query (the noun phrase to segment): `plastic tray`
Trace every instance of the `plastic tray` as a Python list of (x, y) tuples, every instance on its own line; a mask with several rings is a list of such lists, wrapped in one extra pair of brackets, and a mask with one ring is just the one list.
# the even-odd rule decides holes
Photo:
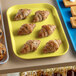
[(6, 37), (5, 30), (4, 26), (2, 13), (1, 9), (0, 8), (1, 19), (0, 23), (1, 21), (1, 27), (3, 31), (4, 35), (4, 40), (3, 44), (5, 45), (6, 49), (6, 55), (0, 62), (0, 64), (3, 64), (7, 62), (9, 58), (9, 55), (8, 50)]
[(70, 8), (66, 8), (63, 3), (63, 0), (56, 0), (59, 8), (64, 21), (66, 27), (70, 37), (72, 43), (75, 51), (76, 51), (76, 29), (73, 29), (71, 24), (70, 21), (70, 17), (72, 17), (71, 13), (71, 9)]
[[(49, 4), (43, 3), (39, 3), (41, 4), (31, 4), (17, 5), (10, 7), (7, 11), (7, 16), (9, 27), (11, 38), (11, 39), (13, 50), (16, 56), (17, 56), (23, 59), (34, 59), (38, 58), (51, 57), (63, 55), (68, 51), (69, 45), (64, 32), (62, 26), (58, 15), (55, 7)], [(34, 15), (37, 10), (48, 10), (50, 13), (49, 17), (47, 17), (49, 18), (41, 22), (36, 23), (36, 26), (34, 30), (31, 34), (22, 36), (18, 36), (17, 33), (18, 29), (20, 28), (22, 24), (29, 23), (30, 23), (30, 22), (32, 19), (32, 15)], [(20, 55), (17, 53), (21, 50), (22, 46), (26, 43), (26, 41), (33, 39), (31, 40), (37, 39), (41, 41), (41, 42), (38, 49), (34, 52), (28, 54)], [(59, 49), (57, 49), (59, 50), (53, 53), (43, 54), (41, 53), (44, 46), (45, 46), (46, 42), (50, 41), (48, 40), (53, 40), (56, 39), (61, 39), (62, 41), (62, 43)], [(41, 38), (37, 38), (37, 34), (40, 29), (41, 29), (42, 25), (46, 25), (44, 24), (51, 24), (56, 25), (57, 28), (56, 29), (52, 35), (48, 37), (43, 38), (39, 39)], [(23, 8), (31, 9), (32, 11), (28, 18), (24, 20), (16, 21), (13, 20), (14, 15), (16, 14), (19, 9), (20, 9)]]

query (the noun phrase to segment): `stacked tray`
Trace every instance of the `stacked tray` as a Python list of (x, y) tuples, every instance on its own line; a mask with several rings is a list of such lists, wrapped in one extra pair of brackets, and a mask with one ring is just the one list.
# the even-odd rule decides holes
[(20, 76), (76, 76), (76, 66), (70, 66), (66, 67), (62, 67), (56, 68), (44, 69), (32, 71), (22, 72), (21, 71)]
[[(61, 22), (58, 15), (57, 11), (55, 7), (51, 5), (46, 3), (34, 4), (24, 4), (22, 2), (20, 3), (16, 2), (15, 4), (11, 4), (11, 2), (10, 0), (9, 2), (7, 1), (8, 3), (7, 4), (6, 6), (8, 6), (6, 9), (8, 10), (4, 12), (4, 7), (2, 7), (3, 16), (6, 16), (4, 13), (7, 12), (7, 16), (7, 20), (4, 21), (5, 23), (5, 27), (7, 27), (6, 24), (7, 26), (7, 22), (6, 22), (8, 19), (8, 23), (9, 29), (8, 29), (10, 32), (11, 39), (13, 51), (17, 57), (18, 56), (19, 58), (26, 59), (35, 59), (39, 58), (52, 57), (64, 55), (68, 50), (69, 49), (69, 45), (63, 29)], [(48, 19), (45, 21), (38, 23), (37, 24), (37, 25), (34, 31), (31, 35), (27, 36), (24, 36), (20, 37), (22, 36), (17, 36), (17, 31), (20, 27), (22, 24), (26, 23), (30, 23), (30, 21), (32, 18), (31, 16), (35, 14), (34, 13), (38, 10), (46, 10), (50, 11), (50, 15)], [(29, 39), (35, 40), (33, 39), (37, 39), (41, 40), (41, 43), (39, 47), (36, 51), (36, 52), (31, 53), (22, 55), (18, 54), (18, 51), (20, 51), (22, 46), (24, 45), (26, 41), (31, 40)], [(38, 29), (38, 32), (41, 28), (43, 24), (52, 24), (57, 26), (55, 27), (57, 27), (55, 31), (52, 35), (53, 36), (50, 36), (46, 38), (41, 39), (37, 38), (36, 37), (36, 32)], [(55, 39), (59, 39), (63, 42), (62, 43), (59, 49), (57, 50), (59, 51), (53, 52), (55, 53), (41, 54), (41, 50), (46, 43), (50, 40), (54, 40)], [(15, 14), (16, 14), (19, 9), (26, 9), (24, 8), (31, 9), (32, 11), (32, 12), (30, 16), (30, 18), (26, 19), (27, 20), (18, 21), (14, 21), (13, 18)], [(15, 5), (17, 4), (21, 4), (23, 5)], [(12, 5), (8, 5), (9, 3), (10, 2), (10, 4)], [(13, 6), (14, 5), (16, 6)], [(4, 29), (4, 26), (3, 27)]]
[[(9, 28), (11, 39), (13, 50), (16, 56), (17, 56), (23, 59), (34, 59), (48, 57), (52, 57), (64, 55), (68, 50), (69, 49), (69, 45), (67, 40), (63, 29), (62, 26), (61, 22), (58, 15), (57, 11), (55, 7), (49, 4), (43, 3), (39, 3), (41, 4), (31, 4), (17, 5), (10, 7), (7, 11), (7, 16), (9, 27)], [(17, 31), (21, 26), (22, 25), (26, 23), (31, 23), (29, 22), (33, 19), (31, 17), (33, 16), (36, 11), (37, 11), (39, 10), (47, 10), (51, 13), (50, 14), (47, 20), (45, 20), (41, 22), (36, 23), (36, 26), (33, 32), (34, 33), (32, 33), (29, 35), (19, 36), (17, 35)], [(25, 43), (26, 41), (31, 40), (32, 38), (32, 40), (37, 39), (41, 41), (39, 48), (34, 52), (27, 54), (18, 54), (18, 53), (21, 49), (21, 48)], [(42, 54), (41, 51), (45, 45), (49, 40), (53, 40), (55, 39), (59, 39), (63, 42), (62, 43), (59, 49), (55, 52), (54, 53)], [(48, 24), (56, 25), (56, 29), (54, 33), (50, 36), (43, 38), (38, 38), (36, 37), (37, 31), (39, 31), (41, 29), (42, 25), (45, 25)], [(14, 21), (13, 18), (15, 14), (16, 14), (19, 9), (31, 9), (32, 11), (28, 18), (23, 20), (18, 21)]]
[[(74, 51), (76, 51), (76, 38), (75, 40), (76, 36), (75, 33), (76, 35), (76, 29), (72, 28), (71, 22), (70, 21), (70, 17), (72, 17), (71, 10), (71, 8), (69, 7), (65, 7), (64, 2), (63, 4), (63, 0), (56, 0), (57, 2), (57, 4), (61, 13), (62, 16), (67, 30), (69, 34), (70, 38), (74, 48)], [(64, 0), (66, 1), (68, 0)]]
[[(5, 49), (7, 50), (6, 51), (5, 55), (0, 55), (1, 59), (0, 57), (0, 64), (3, 64), (7, 62), (9, 58), (9, 56), (8, 51), (6, 38), (4, 26), (3, 22), (2, 15), (0, 15), (0, 28), (2, 31), (3, 32), (0, 31), (1, 34), (0, 35), (1, 36), (2, 33), (2, 37), (0, 39), (0, 43), (4, 46), (1, 47), (1, 44), (0, 47), (0, 54), (1, 52), (1, 51), (5, 51)], [(4, 48), (6, 48), (4, 49), (2, 50), (1, 48), (3, 47)], [(0, 10), (0, 14), (2, 13)], [(3, 56), (3, 57), (2, 58), (2, 56)]]

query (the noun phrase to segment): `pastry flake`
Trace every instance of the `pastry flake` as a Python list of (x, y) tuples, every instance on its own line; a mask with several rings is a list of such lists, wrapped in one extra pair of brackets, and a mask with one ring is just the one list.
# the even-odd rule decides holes
[(70, 21), (71, 21), (72, 28), (76, 28), (76, 17), (70, 17)]
[(43, 50), (43, 53), (51, 53), (57, 51), (61, 44), (62, 43), (61, 40), (49, 40), (51, 41), (47, 42)]
[(41, 11), (40, 10), (36, 12), (35, 13), (34, 17), (33, 22), (39, 22), (44, 20), (47, 19), (48, 15), (49, 15), (49, 11), (43, 11), (45, 10)]
[(56, 28), (56, 26), (54, 25), (47, 24), (49, 25), (43, 25), (41, 30), (39, 32), (38, 37), (43, 38), (41, 37), (46, 37), (52, 34)]
[(30, 52), (34, 52), (38, 47), (40, 43), (40, 40), (30, 40), (26, 42), (26, 45), (25, 43), (21, 51), (20, 52), (21, 54), (25, 54)]
[(21, 26), (18, 32), (18, 35), (24, 35), (32, 33), (32, 32), (36, 25), (34, 24), (25, 24)]
[(14, 19), (15, 21), (20, 20), (26, 19), (26, 18), (31, 12), (31, 10), (29, 9), (19, 9), (18, 13), (15, 15)]

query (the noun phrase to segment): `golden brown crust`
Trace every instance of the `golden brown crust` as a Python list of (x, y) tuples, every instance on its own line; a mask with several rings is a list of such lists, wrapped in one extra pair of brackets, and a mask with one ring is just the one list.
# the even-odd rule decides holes
[(70, 17), (70, 23), (71, 21), (72, 28), (76, 28), (76, 17)]
[(63, 0), (64, 6), (67, 7), (75, 6), (76, 5), (76, 1), (74, 2), (69, 1), (71, 0)]
[(72, 6), (71, 8), (71, 12), (72, 16), (76, 16), (76, 6)]
[(52, 70), (50, 69), (43, 69), (45, 70), (40, 70), (36, 71), (37, 75), (35, 76), (52, 76)]
[(42, 11), (38, 10), (40, 11), (36, 11), (34, 17), (33, 22), (39, 22), (44, 20), (47, 19), (48, 15), (49, 15), (49, 11), (43, 11), (45, 10)]
[(19, 9), (18, 13), (15, 15), (14, 20), (17, 20), (15, 21), (20, 20), (26, 19), (26, 18), (31, 12), (31, 10), (29, 9)]
[(36, 25), (34, 24), (25, 24), (23, 25), (22, 25), (18, 31), (18, 35), (24, 35), (32, 33), (32, 32)]
[(2, 55), (0, 55), (0, 61), (5, 57)]
[(30, 40), (26, 42), (26, 45), (25, 43), (21, 51), (19, 51), (23, 54), (24, 54), (35, 51), (38, 47), (40, 43), (40, 40)]
[(53, 74), (53, 76), (63, 76), (61, 70), (62, 69), (56, 68), (55, 67)]
[(51, 26), (49, 23), (48, 25), (43, 25), (41, 30), (39, 32), (38, 37), (43, 38), (41, 37), (46, 37), (52, 34), (56, 28), (56, 26), (55, 25)]
[(62, 40), (49, 40), (51, 41), (47, 42), (43, 50), (43, 53), (50, 53), (54, 52), (58, 50), (62, 42), (60, 41)]

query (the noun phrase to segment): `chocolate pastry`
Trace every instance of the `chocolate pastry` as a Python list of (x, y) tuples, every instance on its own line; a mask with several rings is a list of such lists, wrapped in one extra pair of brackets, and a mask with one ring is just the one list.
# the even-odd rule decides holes
[(41, 37), (46, 37), (52, 34), (56, 28), (56, 26), (55, 25), (51, 26), (50, 24), (46, 25), (43, 25), (41, 30), (40, 31), (38, 35), (38, 37), (43, 38)]
[(18, 32), (18, 35), (24, 35), (32, 33), (32, 32), (36, 25), (34, 24), (25, 24), (21, 26)]
[(20, 20), (26, 19), (26, 18), (31, 12), (31, 10), (29, 9), (19, 9), (18, 13), (15, 15), (14, 20), (17, 20), (15, 21)]
[(30, 52), (34, 52), (38, 47), (40, 43), (40, 40), (30, 40), (26, 42), (26, 45), (25, 43), (21, 51), (19, 51), (23, 54), (29, 53)]
[(51, 41), (47, 42), (43, 50), (43, 53), (51, 53), (57, 51), (60, 46), (61, 42), (61, 40), (49, 40)]
[(43, 11), (45, 10), (41, 11), (40, 10), (36, 12), (35, 13), (34, 17), (33, 22), (39, 22), (44, 20), (47, 19), (48, 15), (49, 15), (49, 11)]

